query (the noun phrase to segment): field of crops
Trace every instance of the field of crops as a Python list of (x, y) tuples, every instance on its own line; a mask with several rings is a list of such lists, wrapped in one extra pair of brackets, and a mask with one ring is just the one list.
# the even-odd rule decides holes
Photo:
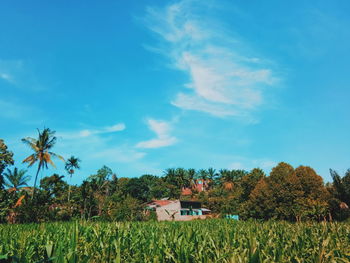
[(316, 223), (293, 224), (282, 222), (237, 222), (217, 219), (213, 220), (185, 222), (178, 222), (112, 223), (81, 223), (77, 222), (19, 225), (0, 225), (0, 248), (1, 262), (138, 262), (270, 262), (350, 262), (350, 225), (343, 223), (326, 224)]

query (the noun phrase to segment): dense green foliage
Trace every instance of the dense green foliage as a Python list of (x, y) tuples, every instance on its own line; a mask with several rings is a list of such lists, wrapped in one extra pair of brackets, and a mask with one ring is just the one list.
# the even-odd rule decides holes
[[(79, 186), (71, 186), (66, 182), (65, 177), (56, 174), (43, 178), (34, 198), (30, 198), (32, 188), (15, 188), (4, 190), (3, 199), (0, 204), (7, 206), (7, 213), (3, 214), (1, 221), (15, 222), (20, 223), (67, 220), (72, 219), (87, 219), (97, 216), (101, 219), (112, 221), (135, 220), (148, 220), (148, 216), (143, 213), (144, 204), (151, 200), (163, 198), (179, 198), (185, 200), (199, 200), (217, 216), (225, 214), (239, 214), (242, 219), (254, 218), (259, 219), (281, 219), (291, 221), (345, 219), (349, 216), (348, 209), (340, 207), (345, 200), (334, 185), (325, 186), (321, 178), (309, 167), (301, 166), (295, 169), (286, 163), (281, 163), (272, 170), (270, 176), (266, 176), (261, 169), (254, 169), (250, 172), (238, 170), (223, 170), (210, 179), (203, 179), (204, 172), (209, 170), (202, 170), (198, 173), (193, 169), (168, 169), (162, 177), (151, 175), (144, 175), (138, 178), (118, 178), (111, 169), (105, 166), (98, 170), (96, 174), (90, 176)], [(185, 188), (192, 190), (185, 195), (180, 191)], [(16, 201), (23, 197), (19, 206)], [(200, 184), (202, 190), (198, 191)], [(188, 177), (191, 172), (193, 177)]]
[(2, 174), (6, 167), (14, 164), (13, 155), (14, 154), (10, 151), (9, 151), (7, 146), (4, 141), (5, 140), (0, 139), (0, 188), (2, 188), (4, 181), (3, 175)]
[(39, 187), (35, 186), (39, 172), (54, 165), (51, 157), (56, 157), (63, 160), (61, 156), (53, 152), (57, 139), (54, 131), (47, 128), (42, 131), (38, 130), (38, 137), (21, 139), (33, 151), (23, 162), (30, 166), (37, 164), (34, 183), (34, 187), (25, 187), (29, 178), (26, 170), (20, 170), (15, 167), (4, 171), (5, 167), (13, 165), (13, 153), (8, 150), (4, 141), (0, 139), (0, 223), (22, 223), (75, 220), (97, 218), (107, 221), (145, 221), (155, 217), (144, 211), (146, 202), (157, 199), (176, 199), (202, 201), (203, 206), (212, 210), (212, 217), (220, 217), (226, 214), (237, 214), (244, 220), (251, 218), (265, 220), (275, 219), (291, 221), (320, 221), (345, 220), (350, 217), (350, 169), (343, 177), (331, 169), (333, 182), (325, 185), (322, 178), (311, 167), (305, 166), (293, 167), (286, 163), (282, 162), (275, 166), (267, 176), (262, 169), (256, 168), (250, 171), (221, 169), (217, 170), (213, 168), (194, 170), (196, 169), (172, 168), (166, 169), (163, 175), (157, 176), (148, 174), (133, 178), (117, 176), (111, 168), (104, 166), (91, 175), (78, 175), (85, 180), (78, 187), (69, 183), (70, 179), (80, 168), (82, 162), (79, 158), (72, 156), (65, 161), (64, 165), (67, 175), (54, 174), (41, 179)]
[(350, 262), (350, 225), (343, 223), (302, 223), (294, 224), (283, 222), (268, 222), (262, 223), (250, 221), (242, 222), (220, 219), (212, 220), (185, 222), (168, 222), (158, 223), (154, 222), (136, 223), (94, 223), (80, 222), (13, 225), (0, 225), (0, 254), (3, 259), (7, 258), (13, 262), (113, 262), (249, 262), (301, 262), (306, 263), (346, 262)]
[(19, 188), (27, 185), (27, 181), (31, 178), (30, 177), (26, 175), (27, 170), (17, 170), (19, 169), (15, 167), (13, 170), (7, 169), (7, 171), (3, 173), (4, 177), (5, 177), (5, 181), (4, 185), (10, 189), (13, 190), (17, 191)]

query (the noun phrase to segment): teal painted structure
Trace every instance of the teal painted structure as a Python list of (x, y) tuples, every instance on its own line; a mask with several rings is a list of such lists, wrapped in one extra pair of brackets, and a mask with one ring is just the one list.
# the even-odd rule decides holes
[(197, 215), (203, 215), (202, 210), (200, 209), (181, 209), (180, 214), (183, 215), (192, 215), (190, 216)]
[(229, 214), (225, 215), (225, 217), (226, 219), (239, 220), (239, 215), (232, 215)]

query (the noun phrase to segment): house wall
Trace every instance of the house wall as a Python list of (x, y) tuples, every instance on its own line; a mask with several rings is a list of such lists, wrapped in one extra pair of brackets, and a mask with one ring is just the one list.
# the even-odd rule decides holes
[[(156, 212), (158, 221), (173, 221), (171, 220), (180, 221), (189, 221), (195, 219), (205, 219), (206, 217), (205, 215), (189, 216), (191, 215), (182, 216), (180, 212), (181, 208), (180, 203), (180, 201), (174, 201), (173, 203), (159, 207), (156, 208)], [(174, 213), (174, 219), (170, 216)]]
[[(159, 207), (156, 208), (156, 212), (158, 221), (172, 220), (172, 219), (171, 215), (175, 213), (175, 219), (180, 212), (180, 203), (179, 201), (175, 201), (172, 203)], [(168, 214), (167, 212), (168, 210)]]

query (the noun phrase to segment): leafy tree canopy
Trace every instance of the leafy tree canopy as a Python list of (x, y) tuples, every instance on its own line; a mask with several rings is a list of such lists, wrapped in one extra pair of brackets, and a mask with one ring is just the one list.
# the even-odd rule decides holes
[(10, 151), (9, 151), (7, 146), (4, 141), (5, 140), (0, 139), (0, 190), (1, 188), (2, 190), (4, 181), (3, 176), (2, 174), (6, 167), (14, 164), (13, 155), (14, 154)]

